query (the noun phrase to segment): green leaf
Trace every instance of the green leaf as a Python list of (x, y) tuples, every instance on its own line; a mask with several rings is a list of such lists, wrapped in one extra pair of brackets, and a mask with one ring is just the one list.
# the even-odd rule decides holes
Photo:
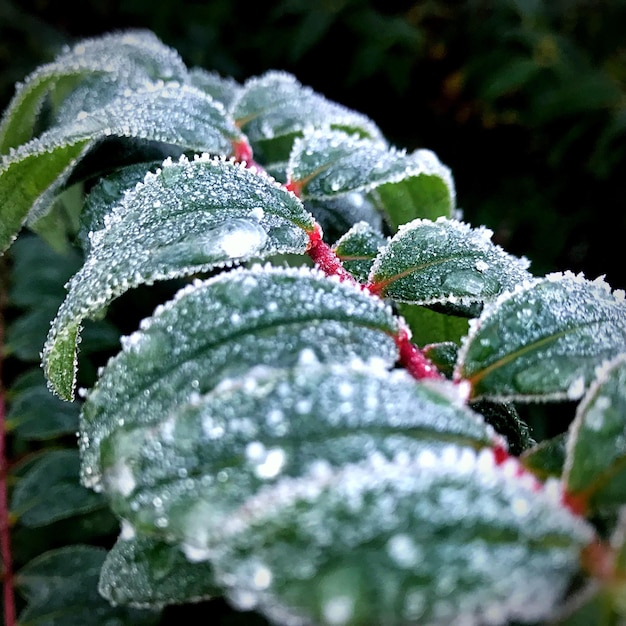
[(11, 500), (11, 513), (25, 526), (33, 528), (45, 526), (54, 522), (105, 507), (105, 503), (101, 496), (90, 491), (79, 485), (78, 481), (80, 464), (78, 450), (69, 449), (65, 450), (51, 450), (44, 453), (17, 482)]
[(76, 345), (82, 321), (86, 318), (94, 318), (114, 299), (126, 291), (141, 284), (204, 272), (255, 257), (261, 258), (280, 253), (304, 253), (308, 241), (307, 232), (313, 229), (313, 219), (304, 209), (300, 201), (269, 178), (224, 160), (200, 157), (190, 162), (183, 156), (177, 164), (167, 160), (155, 174), (148, 173), (144, 182), (125, 194), (121, 202), (103, 218), (105, 227), (90, 234), (90, 253), (83, 266), (69, 283), (69, 293), (52, 325), (43, 352), (43, 365), (52, 389), (65, 399), (72, 398), (76, 374)]
[(109, 623), (121, 626), (147, 626), (157, 624), (159, 620), (159, 613), (112, 606), (98, 594), (97, 587), (99, 573), (106, 554), (105, 549), (83, 545), (75, 545), (61, 548), (47, 552), (31, 561), (19, 571), (16, 577), (16, 584), (29, 603), (19, 616), (19, 626), (102, 626)]
[(17, 86), (16, 92), (0, 122), (0, 153), (5, 153), (32, 138), (33, 129), (44, 100), (49, 94), (54, 101), (61, 99), (66, 92), (74, 87), (87, 76), (105, 74), (109, 83), (114, 81), (127, 87), (138, 87), (147, 80), (182, 80), (186, 74), (186, 67), (176, 51), (163, 45), (152, 32), (144, 30), (130, 30), (123, 32), (109, 34), (101, 37), (83, 40), (63, 52), (51, 63), (41, 66), (28, 76), (25, 81)]
[(512, 256), (491, 241), (492, 231), (484, 227), (474, 228), (461, 222), (444, 218), (439, 218), (435, 221), (418, 219), (401, 226), (396, 234), (379, 253), (371, 269), (369, 278), (371, 289), (383, 296), (401, 302), (423, 305), (429, 305), (450, 302), (460, 308), (493, 300), (504, 291), (513, 288), (532, 276), (527, 272), (528, 263), (526, 259)]
[(562, 476), (566, 453), (566, 434), (562, 433), (554, 437), (540, 442), (534, 446), (524, 451), (520, 456), (520, 460), (526, 468), (543, 480), (551, 476), (556, 477)]
[(440, 163), (436, 156), (430, 150), (418, 150), (410, 154), (387, 146), (384, 142), (364, 139), (338, 131), (312, 130), (304, 133), (303, 137), (296, 139), (290, 156), (287, 170), (288, 178), (298, 189), (302, 199), (318, 199), (329, 198), (355, 191), (368, 191), (375, 204), (389, 219), (393, 227), (417, 217), (435, 218), (441, 216), (450, 216), (454, 207), (455, 197), (454, 184), (449, 169)]
[(346, 269), (361, 283), (366, 283), (370, 272), (371, 266), (380, 248), (384, 246), (388, 240), (381, 232), (375, 229), (367, 222), (359, 221), (338, 240), (332, 248)]
[(333, 198), (310, 200), (304, 201), (304, 205), (312, 214), (321, 227), (327, 241), (336, 241), (344, 235), (356, 224), (360, 222), (366, 222), (375, 232), (382, 232), (383, 222), (381, 215), (371, 202), (367, 198), (365, 193), (351, 192)]
[(462, 337), (467, 334), (468, 322), (467, 318), (434, 311), (428, 308), (416, 305), (401, 302), (396, 304), (399, 311), (411, 329), (413, 342), (418, 345), (429, 345), (433, 343), (453, 342), (458, 345)]
[(323, 361), (346, 361), (356, 357), (362, 359), (378, 357), (391, 366), (398, 356), (393, 336), (399, 331), (397, 320), (383, 301), (373, 298), (354, 286), (330, 280), (318, 271), (307, 268), (255, 268), (224, 273), (206, 281), (198, 281), (180, 291), (172, 301), (157, 309), (154, 316), (142, 322), (140, 329), (122, 341), (123, 351), (109, 362), (83, 406), (80, 443), (83, 456), (82, 479), (87, 486), (98, 486), (101, 480), (100, 443), (120, 427), (119, 420), (125, 425), (158, 423), (177, 407), (214, 387), (224, 378), (238, 376), (257, 364), (287, 367), (298, 361), (303, 351)]
[(459, 353), (455, 376), (470, 381), (474, 398), (485, 396), (497, 400), (575, 400), (580, 398), (595, 376), (596, 366), (626, 350), (626, 309), (623, 291), (617, 290), (613, 293), (601, 277), (592, 282), (570, 272), (549, 274), (544, 278), (531, 281), (502, 296), (494, 303), (487, 305), (479, 318), (470, 322), (470, 330)]
[(45, 440), (64, 435), (72, 434), (77, 431), (80, 408), (78, 404), (67, 403), (52, 395), (46, 386), (42, 376), (41, 383), (24, 390), (19, 393), (11, 404), (7, 416), (7, 431), (27, 440)]
[(194, 67), (189, 70), (188, 77), (189, 82), (209, 95), (215, 100), (221, 103), (226, 107), (230, 107), (232, 103), (238, 95), (242, 86), (233, 79), (229, 77), (222, 77), (216, 72), (207, 70), (201, 67)]
[(148, 163), (142, 162), (129, 165), (121, 168), (103, 177), (92, 186), (84, 201), (84, 205), (80, 215), (80, 226), (77, 236), (84, 254), (88, 255), (91, 250), (91, 238), (95, 232), (103, 229), (106, 224), (105, 219), (121, 201), (124, 194), (144, 181), (148, 172), (154, 173), (163, 163), (158, 161)]
[(37, 138), (10, 151), (0, 164), (0, 203), (2, 219), (0, 230), (0, 250), (5, 250), (27, 217), (32, 223), (45, 214), (76, 165), (98, 142), (110, 136), (131, 137), (171, 144), (190, 150), (229, 154), (232, 150), (232, 141), (240, 138), (241, 134), (222, 107), (217, 105), (211, 98), (196, 88), (176, 83), (164, 84), (147, 84), (143, 88), (129, 92), (109, 102), (102, 108), (89, 112), (82, 112), (72, 122), (53, 127)]
[(578, 406), (575, 419), (570, 427), (564, 473), (564, 480), (569, 494), (582, 499), (592, 511), (613, 511), (626, 504), (626, 451), (624, 447), (626, 436), (626, 352), (597, 369), (597, 377)]
[(98, 588), (101, 595), (112, 603), (138, 607), (148, 607), (157, 608), (167, 605), (195, 602), (222, 594), (214, 584), (211, 564), (205, 563), (193, 563), (187, 560), (180, 548), (148, 536), (135, 536), (126, 538), (120, 537), (107, 555), (101, 571)]
[(286, 161), (295, 138), (311, 127), (338, 129), (378, 140), (383, 140), (380, 130), (368, 117), (329, 100), (298, 82), (295, 77), (285, 72), (269, 71), (261, 76), (252, 78), (245, 82), (239, 94), (230, 107), (231, 114), (248, 138), (256, 153), (263, 155), (263, 161), (269, 163)]
[(234, 510), (260, 489), (284, 476), (300, 476), (316, 466), (319, 471), (358, 461), (375, 453), (382, 458), (401, 457), (427, 449), (433, 453), (454, 442), (478, 449), (492, 445), (496, 435), (479, 415), (465, 408), (454, 384), (422, 385), (402, 370), (391, 372), (380, 362), (354, 362), (329, 365), (310, 361), (291, 369), (257, 367), (244, 376), (223, 380), (213, 391), (165, 413), (158, 424), (139, 427), (125, 424), (102, 443), (103, 485), (116, 513), (139, 529), (178, 539), (189, 560), (205, 560), (214, 548), (212, 538), (227, 523)]
[(487, 423), (491, 425), (498, 433), (504, 436), (507, 442), (508, 451), (510, 455), (518, 456), (525, 450), (532, 446), (536, 443), (532, 437), (528, 426), (520, 417), (514, 405), (509, 402), (492, 402), (484, 399), (470, 404), (471, 408), (482, 415)]
[(293, 479), (285, 477), (247, 501), (220, 528), (212, 558), (217, 576), (233, 605), (243, 610), (254, 608), (278, 623), (313, 623), (323, 625), (399, 624), (506, 623), (516, 620), (537, 621), (549, 617), (560, 602), (579, 566), (580, 551), (593, 537), (591, 526), (562, 506), (556, 481), (542, 491), (515, 475), (517, 464), (512, 460), (497, 466), (491, 450), (476, 451), (452, 444), (436, 454), (430, 450), (391, 461), (374, 456), (365, 461)]

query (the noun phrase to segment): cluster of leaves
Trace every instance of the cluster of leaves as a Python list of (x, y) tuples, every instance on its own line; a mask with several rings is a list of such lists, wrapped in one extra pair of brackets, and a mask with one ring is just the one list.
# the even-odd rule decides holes
[[(52, 624), (65, 611), (67, 623), (157, 623), (161, 607), (223, 596), (240, 611), (256, 610), (276, 624), (440, 624), (460, 620), (470, 624), (577, 619), (585, 611), (615, 619), (624, 612), (624, 473), (626, 310), (623, 292), (571, 272), (534, 277), (525, 258), (513, 257), (492, 241), (490, 230), (460, 221), (451, 171), (428, 149), (408, 153), (389, 144), (371, 118), (323, 98), (287, 73), (271, 71), (241, 83), (192, 67), (149, 32), (130, 30), (80, 42), (31, 74), (19, 87), (0, 124), (0, 246), (6, 251), (24, 225), (36, 234), (22, 234), (11, 248), (14, 282), (9, 303), (22, 311), (8, 331), (8, 350), (26, 362), (42, 356), (43, 374), (27, 371), (12, 384), (8, 426), (18, 447), (53, 441), (15, 467), (11, 506), (17, 530), (65, 527), (64, 546), (37, 556), (19, 571), (16, 580), (26, 602), (20, 620)], [(516, 413), (515, 403), (568, 401), (578, 404), (572, 426), (562, 437), (536, 445)], [(135, 321), (130, 298), (142, 290), (156, 300), (154, 309)], [(120, 524), (119, 538), (108, 552), (96, 545)], [(129, 329), (115, 352), (119, 311)], [(78, 428), (79, 450), (64, 439)], [(68, 276), (65, 299), (57, 288)], [(162, 300), (157, 284), (172, 290)]]

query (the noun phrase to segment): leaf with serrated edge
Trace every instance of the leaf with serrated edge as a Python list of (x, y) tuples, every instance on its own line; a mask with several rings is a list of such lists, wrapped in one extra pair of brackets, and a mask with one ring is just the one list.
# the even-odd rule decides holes
[(31, 139), (34, 124), (44, 99), (50, 92), (54, 96), (56, 91), (61, 93), (87, 75), (105, 74), (114, 77), (117, 82), (128, 87), (137, 87), (149, 80), (182, 80), (186, 74), (186, 67), (176, 51), (164, 45), (152, 32), (145, 30), (130, 30), (95, 38), (84, 39), (62, 53), (52, 62), (39, 67), (17, 86), (15, 94), (4, 113), (0, 122), (0, 153), (6, 153), (11, 147), (15, 147)]
[(229, 265), (255, 257), (260, 258), (282, 253), (304, 253), (308, 242), (307, 231), (313, 230), (313, 220), (296, 197), (283, 189), (273, 179), (228, 161), (212, 159), (206, 155), (189, 162), (184, 156), (176, 163), (167, 160), (156, 173), (148, 173), (143, 183), (126, 193), (119, 204), (104, 217), (105, 227), (91, 235), (91, 251), (82, 268), (69, 282), (69, 293), (52, 325), (43, 353), (44, 370), (54, 391), (66, 399), (72, 397), (76, 372), (76, 344), (82, 319), (94, 317), (116, 297), (138, 285), (187, 275)]
[(403, 370), (389, 371), (382, 361), (321, 364), (308, 355), (305, 361), (292, 369), (257, 367), (244, 376), (223, 380), (214, 390), (164, 414), (159, 423), (148, 426), (122, 425), (101, 446), (104, 488), (116, 513), (142, 530), (153, 533), (166, 532), (169, 539), (178, 538), (190, 560), (202, 560), (212, 550), (211, 538), (239, 505), (263, 485), (285, 476), (300, 476), (313, 466), (335, 467), (362, 460), (374, 450), (383, 458), (394, 458), (427, 449), (434, 452), (453, 442), (477, 449), (493, 445), (498, 440), (492, 428), (464, 405), (458, 386), (448, 383), (419, 383)]
[(88, 486), (101, 489), (100, 443), (119, 427), (118, 419), (123, 419), (125, 425), (157, 423), (176, 407), (213, 388), (223, 377), (236, 377), (257, 364), (287, 367), (296, 363), (304, 349), (320, 360), (345, 362), (353, 358), (367, 359), (378, 357), (390, 366), (395, 363), (398, 353), (393, 337), (398, 331), (398, 321), (385, 303), (348, 284), (330, 280), (318, 270), (307, 268), (279, 268), (255, 266), (249, 269), (237, 269), (183, 288), (173, 300), (157, 309), (152, 317), (143, 321), (139, 330), (123, 340), (121, 353), (109, 361), (97, 383), (87, 396), (81, 415), (82, 480)]
[(359, 281), (365, 283), (368, 277), (371, 266), (380, 248), (386, 244), (388, 240), (382, 233), (375, 229), (368, 222), (360, 221), (353, 225), (333, 246), (333, 250), (347, 270)]
[(0, 252), (7, 248), (25, 220), (35, 221), (48, 211), (54, 197), (68, 178), (77, 163), (97, 142), (110, 136), (131, 137), (171, 144), (191, 150), (225, 154), (231, 154), (233, 140), (241, 138), (241, 134), (221, 105), (196, 88), (174, 83), (170, 84), (152, 84), (113, 100), (101, 109), (80, 115), (71, 123), (53, 127), (38, 137), (9, 152), (8, 156), (3, 156), (0, 166)]
[(577, 408), (576, 416), (570, 427), (567, 441), (564, 479), (568, 492), (575, 497), (582, 498), (591, 510), (614, 510), (626, 504), (626, 452), (624, 448), (626, 437), (626, 353), (622, 353), (613, 360), (598, 367), (596, 378)]
[(493, 303), (486, 305), (480, 317), (470, 322), (470, 330), (459, 352), (455, 373), (456, 378), (469, 380), (474, 397), (486, 396), (495, 399), (525, 401), (579, 399), (594, 378), (596, 366), (626, 350), (626, 307), (623, 290), (613, 292), (601, 276), (593, 281), (570, 272), (549, 274), (544, 278), (530, 281), (501, 296)]
[[(383, 142), (364, 139), (338, 131), (322, 130), (306, 131), (303, 137), (295, 140), (287, 170), (290, 181), (298, 187), (302, 198), (329, 198), (356, 191), (370, 192), (383, 186), (406, 186), (403, 192), (407, 197), (403, 198), (405, 221), (414, 217), (427, 217), (450, 216), (455, 203), (455, 190), (450, 170), (440, 162), (432, 151), (421, 149), (409, 154), (402, 150), (387, 147)], [(394, 205), (400, 201), (391, 194), (379, 195), (375, 203), (391, 217), (401, 210)], [(434, 180), (439, 194), (431, 190)], [(408, 212), (416, 204), (416, 214)], [(397, 227), (397, 220), (391, 219), (392, 223)]]
[(276, 622), (301, 626), (418, 623), (422, 626), (458, 623), (470, 625), (507, 623), (518, 618), (532, 622), (551, 616), (579, 568), (580, 550), (595, 537), (589, 524), (561, 505), (560, 484), (554, 480), (538, 491), (533, 482), (516, 475), (518, 465), (513, 459), (497, 466), (491, 450), (476, 451), (452, 444), (437, 453), (428, 451), (389, 461), (375, 454), (361, 463), (313, 472), (296, 479), (286, 477), (264, 488), (244, 503), (222, 526), (211, 556), (218, 580), (225, 586), (228, 599), (241, 610), (257, 609)]
[(98, 588), (101, 595), (112, 603), (140, 607), (150, 607), (157, 608), (167, 605), (201, 601), (221, 594), (213, 582), (212, 567), (207, 563), (193, 563), (188, 561), (179, 547), (151, 537), (137, 535), (123, 522), (121, 535), (107, 555), (101, 570)]
[(401, 226), (396, 234), (379, 253), (371, 269), (369, 280), (372, 289), (382, 296), (401, 302), (424, 305), (450, 302), (460, 307), (491, 301), (502, 293), (531, 278), (526, 259), (512, 256), (491, 241), (492, 231), (484, 227), (472, 228), (467, 224), (441, 217), (434, 221), (418, 219)]

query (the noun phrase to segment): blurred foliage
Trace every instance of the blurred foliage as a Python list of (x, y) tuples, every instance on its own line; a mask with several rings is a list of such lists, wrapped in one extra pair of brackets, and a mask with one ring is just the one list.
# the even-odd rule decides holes
[(450, 3), (437, 0), (383, 2), (363, 0), (284, 0), (270, 4), (223, 0), (202, 1), (92, 0), (78, 6), (46, 0), (0, 0), (0, 103), (3, 109), (11, 96), (14, 83), (55, 52), (62, 43), (123, 27), (146, 26), (181, 53), (185, 61), (243, 80), (271, 68), (284, 69), (329, 98), (370, 115), (393, 143), (411, 149), (422, 146), (433, 149), (452, 169), (465, 219), (474, 224), (484, 223), (495, 231), (496, 240), (512, 253), (529, 256), (535, 274), (568, 268), (594, 278), (603, 272), (613, 287), (626, 287), (625, 266), (610, 262), (626, 230), (626, 192), (621, 181), (626, 173), (626, 65), (626, 1), (540, 0), (470, 0)]

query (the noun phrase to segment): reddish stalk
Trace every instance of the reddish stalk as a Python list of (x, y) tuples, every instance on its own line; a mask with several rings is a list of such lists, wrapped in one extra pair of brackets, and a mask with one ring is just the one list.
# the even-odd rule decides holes
[(2, 357), (4, 342), (4, 304), (5, 296), (4, 285), (0, 283), (0, 556), (3, 568), (3, 590), (4, 622), (5, 626), (16, 626), (16, 618), (11, 546), (9, 512), (7, 477), (8, 469), (8, 464), (6, 446), (6, 425), (5, 392), (2, 380)]

